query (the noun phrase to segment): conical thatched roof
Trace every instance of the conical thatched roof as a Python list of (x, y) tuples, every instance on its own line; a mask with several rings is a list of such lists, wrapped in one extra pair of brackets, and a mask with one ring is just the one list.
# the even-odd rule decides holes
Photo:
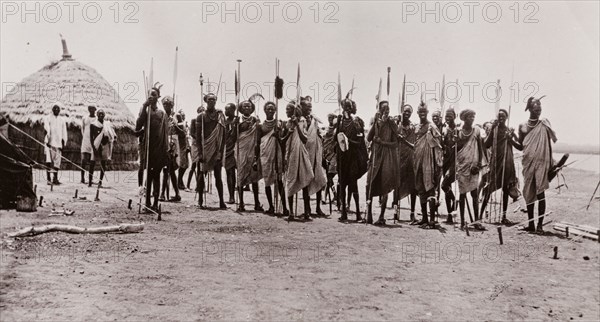
[(56, 104), (61, 107), (61, 115), (65, 116), (70, 124), (79, 126), (83, 116), (88, 114), (88, 106), (93, 105), (104, 110), (106, 114), (106, 119), (111, 121), (116, 128), (134, 128), (135, 118), (113, 87), (94, 69), (71, 58), (66, 47), (66, 43), (63, 39), (63, 58), (44, 67), (40, 70), (19, 82), (13, 90), (8, 89), (7, 93), (0, 103), (0, 113), (8, 115), (12, 123), (21, 124), (29, 123), (33, 125), (43, 120), (44, 116), (50, 114), (52, 106)]

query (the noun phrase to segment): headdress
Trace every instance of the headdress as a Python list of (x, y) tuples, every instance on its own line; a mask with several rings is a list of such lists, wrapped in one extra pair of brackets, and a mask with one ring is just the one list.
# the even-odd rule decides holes
[(474, 115), (477, 113), (473, 110), (469, 109), (464, 109), (464, 110), (460, 112), (460, 119), (463, 121), (465, 121), (469, 116)]
[(531, 97), (528, 99), (527, 104), (525, 110), (526, 111), (530, 110), (536, 104), (540, 103), (541, 99), (545, 97), (545, 95), (537, 99), (533, 97)]

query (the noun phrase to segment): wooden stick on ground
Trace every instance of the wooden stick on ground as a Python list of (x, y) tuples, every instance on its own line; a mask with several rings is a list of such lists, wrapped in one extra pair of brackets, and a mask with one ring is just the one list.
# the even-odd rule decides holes
[(57, 224), (53, 224), (41, 226), (33, 226), (22, 229), (14, 233), (7, 235), (12, 238), (19, 237), (26, 237), (33, 236), (49, 232), (57, 231), (75, 234), (88, 234), (111, 233), (113, 232), (118, 233), (137, 233), (143, 231), (144, 227), (143, 223), (138, 224), (122, 224), (113, 226), (99, 227), (86, 228), (68, 225)]

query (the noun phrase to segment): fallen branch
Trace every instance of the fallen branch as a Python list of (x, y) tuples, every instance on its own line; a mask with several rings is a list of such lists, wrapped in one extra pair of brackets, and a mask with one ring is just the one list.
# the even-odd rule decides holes
[(54, 224), (39, 226), (33, 226), (22, 229), (14, 233), (8, 235), (12, 238), (19, 237), (26, 237), (33, 236), (45, 233), (59, 231), (74, 234), (88, 234), (113, 233), (137, 233), (143, 231), (144, 227), (143, 223), (138, 224), (122, 224), (114, 226), (100, 227), (86, 228), (68, 225)]

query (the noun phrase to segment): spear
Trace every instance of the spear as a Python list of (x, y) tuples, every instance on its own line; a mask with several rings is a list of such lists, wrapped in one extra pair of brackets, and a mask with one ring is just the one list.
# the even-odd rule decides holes
[[(371, 202), (372, 196), (372, 181), (368, 183), (368, 191), (366, 204), (368, 208), (371, 205), (372, 201)], [(380, 78), (379, 83), (379, 87), (377, 96), (377, 100), (376, 111), (378, 111), (379, 105), (381, 101), (382, 89), (382, 78)], [(374, 168), (375, 165), (375, 156), (376, 156), (373, 150), (374, 144), (374, 142), (372, 142), (371, 147), (371, 153), (372, 161), (371, 163)], [(377, 125), (377, 119), (374, 119), (373, 126), (376, 127)], [(375, 131), (377, 131), (377, 128), (375, 128)], [(377, 136), (377, 133), (374, 135)], [(367, 208), (367, 212), (368, 214), (368, 210)]]
[[(506, 156), (508, 149), (509, 143), (508, 139), (512, 140), (512, 136), (511, 138), (507, 138), (505, 142), (505, 146), (503, 158), (502, 170), (501, 187), (502, 195), (501, 193), (502, 199), (503, 201), (504, 199), (504, 181), (506, 162)], [(509, 129), (510, 117), (512, 105), (512, 99), (510, 99), (509, 102), (509, 107), (508, 114), (506, 122), (506, 128)], [(509, 93), (510, 91), (510, 87), (514, 86), (513, 85), (514, 79), (514, 63), (513, 63), (511, 75), (511, 82), (509, 88)]]
[[(297, 87), (296, 102), (296, 106), (299, 107), (300, 105), (300, 99), (301, 95), (300, 94), (301, 90), (300, 85), (300, 65), (298, 62), (297, 75), (297, 83), (296, 81)], [(295, 198), (295, 208), (294, 215), (297, 215), (298, 201), (298, 193), (296, 193)], [(296, 127), (296, 130), (299, 131), (298, 127)]]
[(387, 98), (389, 102), (390, 88), (390, 79), (391, 67), (387, 67)]
[(444, 117), (445, 115), (445, 111), (444, 107), (446, 95), (445, 94), (445, 75), (443, 75), (441, 91), (440, 100), (441, 113), (441, 117)]
[[(150, 188), (149, 185), (150, 178), (149, 169), (149, 138), (150, 138), (151, 108), (148, 104), (147, 111), (147, 118), (145, 128), (145, 143), (146, 165), (146, 194), (148, 197)], [(153, 86), (153, 56), (151, 59), (150, 69), (147, 84), (149, 86)], [(148, 98), (149, 93), (147, 89), (146, 94)]]
[[(496, 172), (497, 170), (496, 158), (495, 157), (499, 151), (497, 146), (498, 142), (498, 127), (495, 127), (493, 133), (494, 138), (492, 151), (494, 156), (491, 162), (491, 168), (494, 171), (491, 171), (487, 181), (488, 189), (495, 189), (497, 184)], [(497, 81), (497, 86), (495, 89), (496, 96), (495, 107), (495, 116), (497, 117), (499, 112), (500, 106), (500, 78)], [(490, 208), (495, 210), (493, 211), (494, 217), (497, 213), (497, 206), (495, 202)], [(496, 201), (496, 190), (494, 190), (494, 196), (493, 200)], [(490, 216), (490, 223), (492, 220), (492, 216)], [(502, 165), (504, 174), (504, 165)]]
[[(405, 100), (406, 80), (406, 76), (404, 73), (401, 93), (399, 95), (399, 107), (398, 105), (399, 113), (399, 123), (400, 121), (399, 131), (402, 131), (403, 127), (403, 116)], [(394, 220), (398, 219), (399, 221), (400, 209), (400, 204), (401, 202), (399, 192), (398, 193), (398, 197), (395, 214), (396, 212), (396, 218), (394, 218)], [(401, 177), (401, 176), (400, 176), (399, 181), (400, 183)], [(401, 141), (400, 144), (402, 144)]]
[(300, 104), (301, 91), (300, 84), (300, 65), (298, 62), (297, 75), (297, 90), (296, 101), (296, 105), (299, 106)]
[(594, 191), (586, 208), (586, 212), (588, 210), (593, 200), (595, 195), (596, 195), (596, 191), (597, 193), (599, 186), (600, 188), (600, 181), (599, 181)]
[(337, 99), (338, 101), (338, 114), (341, 114), (342, 110), (342, 102), (341, 104), (342, 98), (341, 81), (341, 76), (339, 72), (338, 73), (338, 85), (337, 83), (338, 91)]
[(174, 65), (173, 82), (173, 102), (175, 108), (175, 100), (176, 86), (178, 70), (178, 46), (176, 46), (175, 57)]
[(380, 102), (381, 102), (382, 86), (382, 78), (380, 78), (379, 83), (377, 98), (376, 108), (376, 112), (378, 110)]
[(219, 95), (220, 87), (222, 78), (222, 74), (221, 72), (219, 79), (219, 84), (218, 82), (216, 94), (216, 95), (218, 99), (218, 93)]
[[(204, 119), (204, 112), (202, 112), (201, 117), (201, 129), (202, 127), (201, 134), (202, 156), (205, 157), (205, 148), (204, 127), (205, 126)], [(201, 90), (202, 101), (201, 106), (203, 106), (204, 99), (203, 92), (203, 81), (202, 72), (199, 79)], [(203, 161), (199, 161), (198, 172), (202, 172), (199, 174), (202, 175), (206, 172), (203, 168), (204, 163)], [(205, 187), (202, 187), (203, 201), (204, 205), (206, 202), (206, 191)], [(204, 177), (204, 181), (206, 184), (206, 174)]]
[[(237, 122), (236, 127), (236, 162), (239, 162), (239, 125), (240, 121), (239, 118), (240, 90), (241, 74), (240, 76), (241, 63), (241, 59), (237, 59), (238, 66), (237, 70), (235, 74), (235, 90), (237, 106), (236, 113)], [(241, 204), (242, 187), (238, 176), (238, 182), (237, 180), (238, 187), (239, 201)], [(240, 205), (238, 202), (238, 210), (240, 209)], [(239, 173), (239, 167), (238, 169), (238, 175)]]
[[(147, 171), (148, 167), (148, 150), (147, 137), (146, 132), (149, 132), (147, 126), (149, 123), (149, 115), (148, 115), (145, 128), (144, 129), (145, 133), (144, 134), (145, 143), (144, 141), (145, 148), (145, 152), (146, 162), (145, 166)], [(148, 94), (149, 96), (148, 89), (148, 80), (146, 76), (145, 71), (143, 71), (144, 85), (145, 89), (146, 101), (148, 98)], [(148, 183), (148, 177), (146, 174), (146, 180), (143, 184), (145, 190), (147, 189)], [(139, 205), (140, 203), (141, 206), (142, 199), (142, 195), (140, 194)]]
[[(276, 76), (274, 93), (275, 99), (275, 105), (276, 109), (275, 114), (275, 135), (276, 139), (275, 152), (275, 163), (276, 179), (274, 192), (275, 206), (275, 212), (276, 214), (279, 207), (278, 195), (279, 197), (279, 183), (280, 179), (279, 158), (279, 138), (279, 134), (278, 127), (279, 123), (278, 112), (278, 101), (282, 96), (282, 91), (283, 81), (279, 77), (279, 65), (280, 63), (278, 58), (276, 58), (275, 63)], [(284, 202), (286, 200), (281, 200)], [(278, 87), (281, 86), (281, 88)]]
[[(338, 114), (337, 119), (336, 130), (334, 136), (334, 140), (337, 140), (337, 135), (339, 132), (341, 123), (343, 119), (342, 114), (343, 113), (342, 100), (341, 76), (338, 71), (338, 78), (337, 89), (338, 93), (337, 97), (338, 103)], [(340, 199), (340, 181), (338, 177), (338, 182), (336, 186), (337, 187), (336, 204), (339, 210), (341, 200)], [(341, 173), (339, 166), (340, 166), (341, 150), (340, 153), (336, 153), (336, 171), (339, 177)], [(329, 202), (330, 216), (332, 211), (332, 204), (330, 188), (327, 188), (327, 193), (329, 198)], [(330, 187), (333, 189), (333, 186)], [(354, 78), (353, 83), (354, 85)]]
[[(337, 136), (340, 132), (340, 128), (343, 118), (342, 114), (343, 112), (342, 102), (341, 95), (342, 97), (341, 78), (339, 71), (338, 74), (338, 85), (337, 83), (338, 90), (338, 112), (336, 128), (334, 139), (337, 140)], [(341, 187), (339, 177), (341, 174), (340, 164), (341, 162), (341, 149), (336, 155), (336, 171), (338, 175), (338, 182), (336, 186), (337, 187), (336, 204), (339, 211), (340, 207), (340, 203), (343, 202), (340, 198), (340, 189)], [(354, 78), (353, 81), (354, 83)]]

